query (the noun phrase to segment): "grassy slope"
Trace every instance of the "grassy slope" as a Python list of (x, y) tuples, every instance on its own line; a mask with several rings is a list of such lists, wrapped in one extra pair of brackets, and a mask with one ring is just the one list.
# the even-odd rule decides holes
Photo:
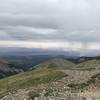
[(98, 66), (100, 65), (100, 60), (90, 60), (83, 62), (76, 65), (76, 67), (81, 69), (90, 70), (94, 69)]
[(3, 79), (0, 80), (0, 97), (5, 95), (9, 92), (13, 92), (11, 91), (17, 90), (22, 88), (26, 88), (37, 85), (42, 83), (46, 83), (60, 79), (61, 79), (61, 78), (66, 76), (66, 74), (62, 72), (53, 70), (48, 68), (43, 68), (45, 69), (40, 69), (27, 72), (20, 74), (10, 77)]
[(69, 70), (67, 69), (72, 70), (79, 70), (77, 69), (82, 70), (92, 70), (96, 69), (96, 66), (97, 68), (100, 64), (100, 60), (94, 60), (96, 59), (92, 60), (87, 60), (87, 61), (76, 64), (71, 62), (67, 60), (61, 59), (58, 58), (58, 59), (49, 60), (49, 61), (42, 63), (36, 66), (37, 67), (38, 67), (42, 68), (40, 67), (45, 68), (43, 67), (47, 68), (58, 69), (62, 69)]
[(36, 66), (37, 69), (37, 67), (42, 68), (40, 67), (45, 68), (59, 69), (71, 69), (75, 67), (76, 65), (73, 63), (67, 60), (58, 58), (54, 58), (56, 59), (49, 60)]

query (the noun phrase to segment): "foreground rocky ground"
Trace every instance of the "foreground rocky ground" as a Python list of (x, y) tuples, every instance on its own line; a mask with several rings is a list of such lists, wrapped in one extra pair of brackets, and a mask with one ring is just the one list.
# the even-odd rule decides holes
[(9, 95), (4, 97), (1, 99), (0, 100), (100, 100), (100, 93), (98, 92), (99, 93), (89, 92), (84, 92), (86, 93), (82, 92), (84, 93), (68, 93), (61, 95), (61, 94), (58, 96), (55, 95), (51, 96), (45, 96), (45, 95), (41, 93), (42, 94), (38, 97), (31, 98), (27, 95), (23, 94), (19, 94), (13, 95), (9, 94)]
[(1, 100), (100, 100), (100, 89), (99, 85), (100, 81), (100, 70), (86, 71), (69, 70), (61, 70), (64, 72), (68, 74), (68, 76), (61, 79), (57, 81), (51, 82), (47, 84), (41, 84), (36, 87), (32, 87), (24, 89), (21, 89), (15, 92), (11, 93), (9, 93), (9, 95), (4, 96)]

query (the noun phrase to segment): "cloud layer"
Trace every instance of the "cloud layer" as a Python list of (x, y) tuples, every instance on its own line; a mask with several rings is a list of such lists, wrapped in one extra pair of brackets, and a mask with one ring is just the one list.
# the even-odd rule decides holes
[[(69, 43), (74, 44), (72, 43), (76, 43), (78, 45), (74, 47), (74, 50), (80, 43), (82, 46), (82, 48), (90, 44), (94, 45), (94, 43), (98, 44), (100, 41), (100, 15), (100, 0), (1, 0), (0, 3), (0, 44), (1, 44), (6, 41), (14, 41), (15, 45), (17, 42), (21, 41), (29, 43), (30, 42), (36, 43), (37, 42), (39, 43), (44, 42), (44, 46), (46, 41), (50, 46), (50, 43), (55, 43), (56, 41), (56, 45), (60, 43), (66, 45)], [(61, 46), (59, 45), (59, 48), (63, 46)], [(73, 48), (73, 45), (71, 45), (72, 47)], [(64, 48), (67, 46), (62, 47)]]

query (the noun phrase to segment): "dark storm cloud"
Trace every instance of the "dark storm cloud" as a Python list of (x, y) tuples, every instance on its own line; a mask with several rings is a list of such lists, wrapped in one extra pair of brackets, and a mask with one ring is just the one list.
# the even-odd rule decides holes
[(33, 27), (46, 28), (57, 28), (57, 26), (58, 26), (56, 21), (56, 17), (52, 15), (36, 15), (32, 14), (34, 15), (30, 14), (32, 15), (22, 14), (10, 14), (6, 13), (8, 14), (1, 13), (0, 16), (0, 26), (4, 26), (2, 25), (9, 26), (22, 26), (20, 25)]
[(100, 40), (99, 38), (100, 34), (100, 19), (99, 21), (100, 13), (100, 0), (1, 0), (0, 3), (0, 40), (19, 40), (34, 41), (32, 42), (39, 41), (68, 41), (73, 42), (71, 41), (79, 42), (83, 42), (81, 43), (88, 42), (99, 42)]

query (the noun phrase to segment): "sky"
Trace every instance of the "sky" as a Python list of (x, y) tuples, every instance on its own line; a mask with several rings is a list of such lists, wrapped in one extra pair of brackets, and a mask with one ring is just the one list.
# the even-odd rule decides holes
[(33, 48), (52, 49), (57, 48), (55, 49), (70, 50), (82, 51), (87, 50), (100, 50), (100, 0), (0, 0), (0, 47), (18, 47)]

